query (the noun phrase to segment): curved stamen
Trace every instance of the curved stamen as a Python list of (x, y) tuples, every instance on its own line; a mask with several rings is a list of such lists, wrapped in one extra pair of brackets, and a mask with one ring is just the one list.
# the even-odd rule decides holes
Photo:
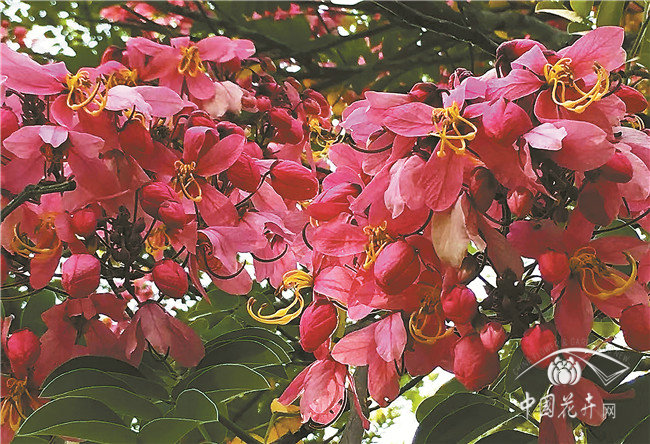
[(179, 74), (195, 77), (206, 70), (202, 63), (199, 53), (199, 48), (196, 46), (181, 47), (181, 53), (182, 57), (177, 68)]
[[(33, 255), (44, 255), (46, 256), (54, 254), (61, 246), (61, 241), (55, 233), (52, 233), (52, 245), (43, 248), (32, 245), (23, 240), (20, 231), (20, 223), (17, 223), (14, 227), (14, 238), (12, 243), (16, 253), (24, 257), (29, 258)], [(46, 221), (44, 229), (52, 229)]]
[(252, 318), (262, 323), (278, 325), (285, 325), (300, 315), (304, 307), (304, 300), (299, 291), (304, 288), (310, 288), (314, 285), (312, 276), (305, 272), (300, 270), (291, 270), (283, 275), (282, 284), (276, 291), (276, 295), (287, 289), (293, 290), (294, 298), (291, 303), (287, 307), (280, 309), (269, 315), (263, 315), (261, 311), (270, 305), (265, 302), (255, 313), (254, 308), (256, 301), (254, 298), (250, 298), (247, 303), (247, 311)]
[[(440, 139), (440, 147), (437, 153), (438, 158), (446, 155), (446, 148), (449, 148), (459, 155), (464, 155), (467, 147), (467, 142), (474, 139), (478, 131), (477, 127), (472, 123), (461, 115), (459, 107), (455, 104), (446, 108), (434, 108), (432, 115), (432, 120), (434, 124), (438, 129), (429, 134)], [(465, 133), (459, 128), (459, 124), (466, 126), (469, 130)]]
[(196, 167), (196, 162), (192, 161), (191, 163), (186, 164), (179, 160), (174, 162), (174, 167), (176, 171), (176, 176), (172, 179), (171, 184), (172, 188), (174, 188), (176, 192), (180, 192), (187, 198), (195, 202), (200, 202), (202, 199), (202, 190), (195, 178), (193, 172)]
[[(572, 61), (569, 57), (558, 60), (554, 65), (546, 64), (543, 71), (546, 82), (550, 85), (552, 85), (551, 96), (554, 103), (576, 113), (583, 113), (589, 105), (600, 100), (609, 92), (610, 84), (609, 72), (598, 63), (594, 62), (593, 68), (596, 75), (596, 82), (590, 90), (585, 92), (576, 84), (574, 76), (570, 66)], [(580, 96), (574, 100), (567, 100), (566, 95), (570, 88)]]
[(378, 256), (389, 243), (394, 240), (386, 233), (387, 222), (383, 222), (380, 226), (375, 227), (367, 226), (363, 229), (364, 233), (370, 238), (365, 250), (366, 256), (362, 267), (367, 270), (374, 264)]
[(590, 247), (583, 247), (577, 251), (569, 261), (569, 265), (572, 272), (578, 276), (582, 290), (590, 297), (602, 300), (606, 300), (612, 297), (619, 296), (629, 289), (632, 284), (636, 281), (637, 273), (637, 264), (634, 258), (628, 252), (623, 252), (632, 269), (629, 277), (623, 278), (620, 272), (604, 264), (597, 258), (595, 250)]

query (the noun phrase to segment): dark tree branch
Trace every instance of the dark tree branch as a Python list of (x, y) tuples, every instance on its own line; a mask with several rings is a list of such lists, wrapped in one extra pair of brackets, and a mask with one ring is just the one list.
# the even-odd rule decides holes
[(0, 221), (2, 221), (10, 214), (21, 205), (26, 202), (33, 199), (39, 199), (41, 195), (70, 191), (76, 189), (76, 182), (69, 180), (65, 182), (50, 184), (33, 184), (27, 185), (23, 191), (19, 194), (4, 207), (2, 209), (0, 213)]

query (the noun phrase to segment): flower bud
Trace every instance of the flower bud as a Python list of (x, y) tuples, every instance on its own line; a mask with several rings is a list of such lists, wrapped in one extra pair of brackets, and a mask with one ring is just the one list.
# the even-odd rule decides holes
[(440, 88), (435, 83), (425, 82), (414, 84), (409, 93), (408, 92), (409, 97), (417, 101), (425, 103), (435, 107), (443, 107), (442, 96), (442, 92), (446, 90)]
[(458, 283), (466, 284), (474, 280), (480, 271), (480, 265), (476, 257), (472, 255), (468, 255), (463, 258), (461, 265), (458, 271)]
[(616, 95), (626, 104), (626, 114), (635, 114), (644, 112), (648, 105), (647, 99), (645, 97), (641, 92), (636, 89), (626, 85), (621, 84), (614, 90)]
[(281, 196), (286, 199), (295, 200), (305, 200), (314, 197), (318, 191), (318, 181), (314, 175), (310, 170), (295, 162), (279, 160), (270, 170), (271, 184), (274, 190)]
[(124, 60), (127, 56), (126, 57), (126, 52), (122, 49), (114, 45), (109, 45), (106, 49), (102, 55), (101, 60), (101, 64), (104, 64), (110, 61), (116, 61), (125, 65), (128, 65), (128, 61)]
[(13, 333), (7, 340), (6, 345), (7, 357), (11, 365), (12, 372), (16, 378), (21, 379), (27, 376), (27, 370), (34, 365), (40, 354), (41, 348), (39, 338), (31, 330), (24, 329)]
[(314, 100), (310, 98), (305, 98), (302, 103), (304, 109), (307, 114), (312, 115), (319, 115), (321, 110), (319, 104)]
[(100, 278), (100, 262), (95, 256), (88, 254), (74, 254), (62, 264), (62, 275), (61, 282), (63, 287), (71, 298), (79, 298), (88, 296), (96, 290), (99, 284)]
[(531, 210), (533, 205), (533, 196), (531, 192), (527, 189), (523, 187), (517, 187), (516, 189), (511, 191), (508, 195), (507, 202), (510, 209), (513, 214), (517, 217), (523, 217), (527, 215)]
[(565, 253), (549, 250), (538, 256), (538, 262), (541, 274), (545, 281), (554, 284), (560, 283), (569, 276), (570, 272), (569, 261), (567, 256)]
[(336, 308), (333, 303), (323, 297), (315, 299), (305, 310), (300, 319), (300, 343), (303, 349), (307, 352), (313, 352), (322, 344), (327, 341), (336, 328), (338, 321)]
[(378, 256), (374, 265), (374, 274), (376, 283), (386, 294), (398, 294), (404, 291), (416, 280), (420, 273), (420, 262), (416, 252), (413, 247), (403, 240), (399, 240), (386, 246)]
[[(550, 354), (558, 350), (556, 338), (552, 330), (545, 324), (538, 324), (533, 327), (528, 329), (524, 334), (521, 340), (521, 349), (525, 357), (531, 364), (535, 364)], [(548, 358), (536, 365), (541, 368), (547, 368), (550, 364), (553, 358)]]
[(141, 187), (140, 199), (140, 203), (143, 210), (152, 217), (158, 217), (158, 209), (163, 202), (169, 200), (174, 201), (178, 201), (178, 196), (174, 189), (165, 183), (161, 182), (151, 182)]
[(480, 333), (480, 337), (481, 341), (487, 350), (492, 353), (496, 353), (502, 347), (506, 340), (506, 333), (502, 325), (498, 322), (490, 322), (484, 326)]
[(491, 171), (483, 167), (477, 167), (474, 170), (470, 178), (469, 187), (470, 194), (478, 211), (483, 212), (487, 211), (491, 206), (495, 196), (498, 183)]
[(118, 134), (120, 145), (124, 152), (134, 157), (136, 160), (151, 156), (154, 150), (153, 141), (149, 132), (139, 120), (132, 120), (127, 122), (123, 129)]
[(256, 102), (258, 110), (261, 112), (265, 112), (272, 108), (271, 107), (271, 102), (269, 98), (265, 96), (260, 96), (256, 98)]
[(184, 227), (187, 221), (187, 217), (183, 206), (180, 202), (167, 200), (160, 205), (158, 212), (159, 219), (170, 229), (178, 229)]
[(465, 324), (470, 322), (477, 312), (478, 305), (474, 292), (464, 285), (454, 287), (450, 292), (443, 295), (441, 299), (443, 310), (447, 318), (457, 324)]
[(159, 290), (165, 295), (174, 298), (182, 298), (188, 290), (188, 278), (184, 269), (177, 263), (170, 259), (164, 259), (156, 264), (152, 271), (153, 280)]
[(473, 333), (460, 339), (456, 344), (454, 350), (454, 358), (453, 367), (454, 373), (458, 381), (462, 383), (468, 390), (477, 391), (489, 384), (498, 376), (500, 369), (498, 355), (496, 352), (490, 352), (483, 344), (477, 333)]
[(0, 140), (3, 140), (8, 137), (14, 132), (19, 129), (19, 122), (17, 117), (15, 113), (8, 107), (3, 106), (0, 110)]
[(97, 213), (93, 208), (87, 207), (74, 211), (70, 216), (70, 224), (75, 234), (84, 237), (88, 237), (95, 233), (97, 225)]
[(626, 342), (630, 347), (640, 351), (646, 351), (650, 350), (650, 306), (643, 304), (638, 304), (630, 307), (624, 310), (620, 317), (620, 325)]
[(228, 178), (233, 185), (238, 188), (249, 193), (255, 192), (260, 183), (261, 177), (260, 168), (256, 163), (254, 158), (244, 151), (234, 164), (229, 167), (227, 171)]
[(629, 159), (622, 152), (616, 152), (609, 161), (600, 167), (599, 169), (603, 178), (616, 183), (627, 183), (632, 179), (633, 173), (633, 168)]

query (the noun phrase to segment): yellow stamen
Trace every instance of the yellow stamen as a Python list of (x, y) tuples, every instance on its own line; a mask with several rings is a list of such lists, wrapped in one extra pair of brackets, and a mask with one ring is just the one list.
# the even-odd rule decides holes
[[(610, 85), (609, 74), (599, 63), (595, 62), (593, 68), (597, 78), (593, 87), (587, 92), (582, 91), (576, 84), (573, 72), (570, 66), (571, 62), (571, 58), (562, 58), (553, 65), (546, 64), (543, 71), (547, 83), (552, 86), (551, 96), (554, 103), (576, 113), (583, 113), (590, 104), (603, 98), (608, 93)], [(574, 100), (567, 100), (566, 93), (569, 88), (578, 93), (579, 97)]]
[(122, 69), (118, 71), (111, 73), (108, 77), (104, 82), (106, 90), (109, 90), (115, 86), (121, 85), (132, 86), (136, 86), (138, 78), (137, 70)]
[(147, 237), (145, 241), (145, 248), (147, 253), (153, 256), (155, 256), (157, 252), (168, 249), (170, 247), (171, 243), (169, 236), (167, 234), (165, 225), (160, 225), (152, 230)]
[[(446, 108), (434, 108), (432, 115), (432, 120), (437, 130), (429, 134), (440, 138), (440, 147), (436, 155), (442, 157), (446, 155), (445, 149), (448, 147), (457, 154), (462, 155), (466, 152), (467, 142), (473, 140), (478, 132), (477, 127), (468, 120), (461, 116), (459, 107), (455, 104)], [(462, 129), (458, 127), (462, 125)]]
[(602, 300), (621, 295), (635, 282), (637, 274), (637, 264), (633, 257), (628, 253), (624, 252), (632, 269), (630, 276), (626, 280), (621, 273), (605, 264), (599, 260), (594, 249), (590, 247), (584, 247), (576, 251), (569, 261), (569, 265), (573, 274), (578, 276), (583, 291), (590, 297)]
[(423, 294), (424, 298), (420, 308), (415, 312), (411, 314), (409, 321), (409, 332), (416, 341), (426, 344), (431, 345), (453, 333), (453, 328), (448, 328), (445, 324), (445, 316), (441, 305), (440, 296), (441, 290), (439, 286), (434, 286), (426, 284), (419, 284), (418, 290)]
[(187, 165), (178, 159), (174, 164), (176, 175), (171, 181), (171, 185), (175, 190), (176, 192), (180, 192), (187, 198), (195, 202), (200, 202), (202, 199), (202, 190), (195, 178), (193, 173), (197, 163), (193, 161)]
[(3, 394), (2, 404), (0, 408), (0, 425), (9, 424), (10, 428), (15, 431), (18, 429), (22, 419), (26, 419), (25, 404), (35, 407), (37, 403), (27, 389), (27, 379), (19, 380), (11, 377), (6, 380), (5, 384), (8, 392)]
[[(68, 89), (67, 106), (76, 111), (82, 109), (90, 114), (94, 116), (98, 115), (105, 107), (107, 100), (106, 89), (100, 94), (101, 81), (91, 82), (87, 71), (80, 70), (76, 75), (67, 74), (66, 83)], [(89, 108), (91, 104), (95, 106)]]
[(332, 131), (329, 131), (322, 128), (318, 119), (313, 118), (309, 120), (310, 136), (310, 140), (312, 144), (314, 144), (322, 149), (318, 151), (314, 154), (318, 159), (326, 156), (329, 149), (332, 145), (341, 142), (345, 137), (345, 132), (343, 129), (337, 134)]
[(377, 258), (386, 245), (387, 245), (394, 240), (386, 233), (387, 223), (384, 221), (381, 225), (376, 227), (366, 226), (363, 230), (365, 234), (370, 238), (365, 250), (366, 256), (363, 267), (366, 271), (374, 264)]
[(195, 77), (201, 73), (206, 71), (199, 56), (199, 48), (196, 46), (181, 47), (181, 52), (182, 58), (177, 68), (179, 74)]
[(284, 274), (282, 280), (282, 285), (277, 289), (276, 294), (280, 294), (283, 290), (292, 290), (294, 294), (294, 298), (288, 306), (277, 311), (269, 315), (264, 315), (260, 312), (269, 305), (266, 303), (262, 304), (255, 314), (254, 305), (257, 301), (253, 298), (249, 299), (247, 305), (247, 311), (252, 318), (261, 323), (279, 325), (285, 325), (300, 315), (304, 307), (304, 300), (299, 291), (304, 288), (311, 288), (313, 285), (313, 277), (304, 271), (298, 270), (293, 270)]
[(54, 221), (47, 218), (36, 228), (36, 233), (38, 233), (42, 230), (49, 230), (48, 233), (42, 233), (50, 240), (44, 244), (46, 245), (36, 245), (28, 239), (25, 235), (20, 232), (20, 222), (14, 226), (14, 238), (12, 242), (12, 246), (16, 253), (24, 257), (29, 258), (39, 256), (50, 256), (56, 253), (61, 248), (61, 242), (56, 234), (54, 226)]

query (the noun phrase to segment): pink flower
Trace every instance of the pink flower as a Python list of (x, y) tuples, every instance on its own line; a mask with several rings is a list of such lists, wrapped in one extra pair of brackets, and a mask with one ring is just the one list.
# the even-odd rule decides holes
[[(253, 44), (248, 40), (234, 40), (221, 36), (207, 37), (195, 44), (191, 42), (189, 37), (180, 37), (171, 39), (171, 46), (161, 45), (145, 38), (135, 38), (127, 41), (127, 51), (130, 63), (141, 72), (141, 76), (144, 81), (159, 79), (160, 85), (168, 87), (180, 94), (185, 90), (192, 96), (201, 100), (207, 100), (214, 96), (216, 91), (214, 83), (208, 75), (205, 62), (224, 63), (234, 59), (239, 60), (250, 57), (255, 51)], [(145, 57), (151, 57), (149, 61), (145, 63)]]
[(368, 387), (371, 397), (380, 404), (378, 405), (385, 406), (399, 395), (399, 376), (396, 369), (395, 360), (401, 359), (407, 339), (404, 324), (399, 313), (395, 313), (374, 324), (346, 335), (335, 345), (331, 356), (338, 362), (356, 366), (368, 365)]

